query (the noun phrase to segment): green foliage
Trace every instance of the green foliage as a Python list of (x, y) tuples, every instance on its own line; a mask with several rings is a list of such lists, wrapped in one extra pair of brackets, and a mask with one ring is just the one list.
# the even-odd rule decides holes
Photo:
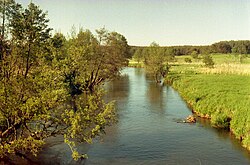
[(20, 139), (14, 140), (10, 143), (12, 144), (5, 143), (1, 145), (0, 146), (0, 158), (3, 158), (4, 156), (8, 156), (8, 154), (21, 154), (26, 152), (29, 151), (34, 155), (36, 156), (38, 152), (39, 152), (41, 148), (44, 143), (44, 141), (35, 139), (35, 138), (30, 136)]
[(197, 59), (198, 59), (198, 52), (197, 51), (193, 51), (191, 54), (192, 58)]
[(91, 143), (93, 138), (103, 133), (104, 133), (105, 126), (115, 122), (115, 110), (113, 102), (105, 103), (102, 98), (104, 94), (100, 87), (104, 82), (109, 81), (118, 76), (119, 76), (121, 68), (127, 65), (127, 60), (128, 46), (125, 37), (116, 32), (109, 32), (103, 28), (97, 31), (98, 35), (97, 39), (89, 30), (80, 29), (79, 33), (75, 33), (69, 40), (67, 44), (68, 50), (66, 57), (62, 60), (63, 66), (62, 70), (64, 71), (66, 87), (70, 96), (68, 99), (68, 104), (69, 108), (65, 110), (62, 116), (64, 122), (68, 129), (64, 132), (65, 141), (70, 147), (72, 151), (72, 155), (74, 159), (85, 157), (87, 157), (78, 153), (75, 146), (75, 141), (82, 143), (84, 142)]
[(76, 111), (72, 109), (73, 110), (67, 110), (62, 114), (64, 122), (68, 128), (64, 135), (65, 141), (69, 146), (72, 152), (72, 157), (76, 160), (80, 158), (87, 158), (87, 154), (81, 154), (77, 152), (76, 142), (81, 143), (87, 142), (88, 143), (92, 143), (92, 139), (97, 136), (104, 133), (105, 126), (110, 125), (116, 121), (116, 115), (115, 111), (114, 102), (106, 103), (102, 100), (103, 94), (103, 90), (98, 90), (91, 94), (85, 93), (79, 96), (75, 99), (77, 108)]
[(216, 112), (212, 114), (211, 117), (211, 122), (214, 127), (220, 128), (229, 129), (230, 125), (230, 119), (231, 121), (230, 117), (229, 117), (225, 114), (221, 112)]
[(150, 47), (147, 52), (144, 52), (144, 64), (145, 68), (148, 73), (153, 75), (155, 79), (156, 82), (160, 82), (160, 78), (166, 76), (169, 71), (170, 66), (165, 62), (167, 62), (164, 50), (163, 49), (159, 49), (159, 45), (153, 42), (150, 46)]
[[(172, 59), (174, 63), (174, 57), (177, 56), (189, 55), (194, 56), (194, 59), (197, 59), (199, 57), (199, 54), (209, 54), (213, 53), (222, 54), (229, 54), (231, 53), (239, 55), (240, 54), (250, 54), (250, 41), (248, 40), (241, 40), (237, 41), (221, 41), (217, 43), (211, 44), (213, 45), (203, 46), (163, 46), (159, 47), (159, 49), (163, 49), (167, 57), (172, 58)], [(148, 47), (144, 47), (132, 46), (132, 54), (134, 55), (136, 51), (136, 50), (140, 49), (143, 53), (144, 50), (150, 48)]]
[(214, 62), (211, 56), (209, 55), (204, 55), (203, 59), (203, 63), (204, 63), (206, 67), (213, 68), (214, 66)]
[(190, 58), (186, 57), (185, 59), (184, 57), (184, 61), (187, 63), (192, 63), (192, 60)]
[(93, 34), (88, 30), (85, 31), (81, 29), (75, 38), (73, 37), (69, 40), (68, 45), (68, 54), (70, 55), (64, 61), (66, 80), (69, 84), (70, 89), (70, 93), (73, 97), (73, 95), (82, 93), (84, 91), (94, 91), (95, 87), (102, 85), (106, 81), (111, 80), (120, 74), (121, 67), (127, 66), (128, 62), (126, 58), (128, 51), (128, 46), (125, 38), (121, 34), (114, 32), (106, 32), (97, 38), (101, 38), (100, 42), (95, 38)]
[(225, 41), (220, 41), (222, 42), (214, 43), (212, 46), (213, 52), (216, 53), (226, 53), (224, 54), (228, 53), (230, 53), (233, 51), (231, 50), (232, 48), (229, 42)]
[(237, 75), (216, 75), (212, 74), (208, 75), (204, 74), (196, 74), (189, 72), (184, 73), (170, 72), (170, 74), (166, 79), (173, 82), (173, 86), (179, 91), (181, 95), (193, 109), (196, 113), (202, 117), (206, 117), (211, 118), (212, 125), (220, 128), (230, 129), (234, 133), (236, 137), (240, 139), (245, 147), (250, 148), (250, 140), (249, 136), (250, 126), (248, 123), (250, 122), (250, 116), (249, 109), (250, 105), (249, 98), (250, 93), (249, 88), (250, 80), (249, 76)]
[(137, 63), (141, 62), (143, 60), (143, 56), (142, 51), (141, 49), (136, 49), (135, 54), (134, 52), (133, 58), (136, 62), (137, 60)]
[[(10, 37), (2, 38), (1, 43), (6, 42), (6, 45), (1, 44), (0, 75), (0, 156), (2, 158), (13, 154), (22, 155), (30, 153), (35, 155), (39, 152), (47, 137), (59, 135), (64, 135), (65, 142), (71, 147), (73, 159), (86, 158), (85, 154), (81, 155), (76, 150), (76, 143), (86, 142), (91, 143), (93, 138), (103, 133), (106, 126), (116, 122), (116, 115), (113, 101), (108, 103), (103, 101), (104, 92), (101, 88), (103, 83), (111, 80), (119, 75), (121, 68), (127, 65), (127, 59), (129, 48), (125, 37), (117, 32), (109, 32), (104, 29), (98, 31), (98, 35), (99, 40), (88, 30), (81, 30), (77, 33), (67, 40), (62, 34), (57, 33), (51, 38), (50, 33), (51, 29), (48, 26), (47, 14), (42, 11), (39, 7), (32, 3), (25, 9), (20, 5), (15, 3), (5, 3), (12, 6), (4, 6), (1, 0), (1, 11), (3, 15), (8, 11), (5, 23), (1, 30), (1, 35)], [(10, 9), (3, 12), (3, 8)]]
[(77, 111), (70, 110), (70, 111), (66, 110), (63, 117), (66, 124), (70, 126), (66, 135), (70, 138), (75, 139), (80, 142), (85, 142), (92, 143), (92, 138), (98, 135), (104, 131), (104, 127), (111, 124), (111, 123), (115, 122), (115, 113), (114, 104), (115, 103), (111, 102), (107, 104), (102, 99), (103, 95), (103, 91), (99, 90), (94, 93), (90, 94), (83, 94), (79, 96), (78, 97), (76, 101), (77, 101)]
[(62, 87), (62, 77), (60, 76), (60, 72), (54, 63), (48, 63), (47, 58), (42, 54), (47, 54), (47, 50), (42, 49), (48, 46), (50, 37), (49, 33), (51, 29), (47, 27), (47, 23), (46, 14), (35, 5), (32, 2), (25, 11), (21, 6), (16, 4), (13, 13), (9, 13), (9, 20), (8, 30), (5, 35), (9, 35), (12, 39), (8, 41), (10, 52), (5, 47), (3, 50), (0, 72), (0, 130), (1, 148), (2, 148), (0, 156), (2, 157), (11, 154), (25, 154), (29, 152), (36, 155), (43, 143), (43, 139), (51, 135), (56, 130), (45, 127), (46, 123), (49, 122), (56, 124), (61, 123), (56, 118), (55, 112), (57, 107), (62, 103), (66, 95), (66, 94)]
[(59, 63), (60, 60), (60, 62), (66, 58), (67, 54), (67, 41), (64, 35), (60, 33), (56, 33), (51, 39), (51, 45), (52, 45), (50, 49), (52, 54), (52, 57), (56, 59)]

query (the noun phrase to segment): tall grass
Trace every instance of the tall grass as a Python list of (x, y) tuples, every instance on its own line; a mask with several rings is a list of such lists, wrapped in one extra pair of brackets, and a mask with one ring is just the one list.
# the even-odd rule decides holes
[(211, 68), (202, 68), (201, 67), (200, 72), (208, 74), (233, 74), (246, 75), (250, 75), (250, 64), (218, 64), (220, 65), (215, 65), (215, 67), (210, 69)]
[(227, 54), (211, 54), (212, 57), (215, 64), (214, 68), (206, 68), (202, 62), (202, 55), (198, 55), (200, 56), (200, 59), (192, 59), (193, 63), (189, 64), (184, 61), (185, 58), (192, 58), (189, 55), (181, 56), (176, 57), (177, 61), (175, 64), (180, 66), (179, 67), (175, 67), (174, 70), (179, 69), (184, 66), (186, 67), (182, 70), (189, 70), (191, 69), (190, 65), (191, 66), (193, 67), (193, 71), (198, 73), (215, 74), (233, 74), (246, 75), (250, 75), (250, 56), (247, 57), (243, 59), (242, 63), (240, 62), (239, 57), (241, 55)]

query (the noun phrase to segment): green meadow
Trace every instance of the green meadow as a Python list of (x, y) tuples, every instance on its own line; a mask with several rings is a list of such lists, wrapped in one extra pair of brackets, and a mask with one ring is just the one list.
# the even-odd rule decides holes
[[(191, 108), (198, 116), (211, 119), (212, 126), (222, 129), (229, 129), (238, 139), (242, 141), (242, 145), (247, 148), (250, 149), (250, 98), (250, 58), (248, 57), (244, 58), (244, 63), (240, 63), (236, 57), (232, 55), (212, 55), (215, 64), (214, 68), (205, 68), (200, 61), (189, 63), (185, 63), (184, 60), (185, 56), (177, 57), (177, 62), (173, 64), (169, 73), (165, 80), (169, 83), (176, 89)], [(228, 67), (222, 67), (223, 65)]]

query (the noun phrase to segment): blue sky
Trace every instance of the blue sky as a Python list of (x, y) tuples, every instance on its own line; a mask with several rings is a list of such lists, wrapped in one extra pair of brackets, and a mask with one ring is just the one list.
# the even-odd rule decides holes
[[(146, 46), (154, 41), (158, 43), (162, 46), (179, 45), (205, 45), (224, 40), (250, 40), (250, 0), (33, 0), (31, 1), (40, 6), (44, 11), (48, 11), (48, 17), (50, 20), (50, 27), (65, 34), (69, 33), (73, 25), (77, 28), (82, 27), (85, 29), (89, 29), (93, 32), (97, 29), (105, 26), (109, 31), (116, 31), (124, 35), (127, 39), (130, 45)], [(25, 6), (32, 0), (15, 0)]]

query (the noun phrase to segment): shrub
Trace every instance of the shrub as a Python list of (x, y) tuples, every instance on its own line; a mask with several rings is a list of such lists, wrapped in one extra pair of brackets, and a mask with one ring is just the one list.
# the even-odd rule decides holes
[(193, 51), (191, 54), (191, 55), (194, 59), (198, 59), (198, 52), (197, 51)]
[(203, 58), (203, 63), (204, 63), (206, 67), (213, 68), (214, 66), (214, 62), (211, 56), (207, 55), (206, 54)]
[(211, 122), (214, 127), (219, 128), (225, 129), (229, 129), (230, 125), (231, 118), (229, 117), (225, 114), (220, 112), (218, 112), (214, 113), (211, 117)]
[(187, 57), (183, 60), (187, 63), (192, 63), (192, 60), (189, 58)]

